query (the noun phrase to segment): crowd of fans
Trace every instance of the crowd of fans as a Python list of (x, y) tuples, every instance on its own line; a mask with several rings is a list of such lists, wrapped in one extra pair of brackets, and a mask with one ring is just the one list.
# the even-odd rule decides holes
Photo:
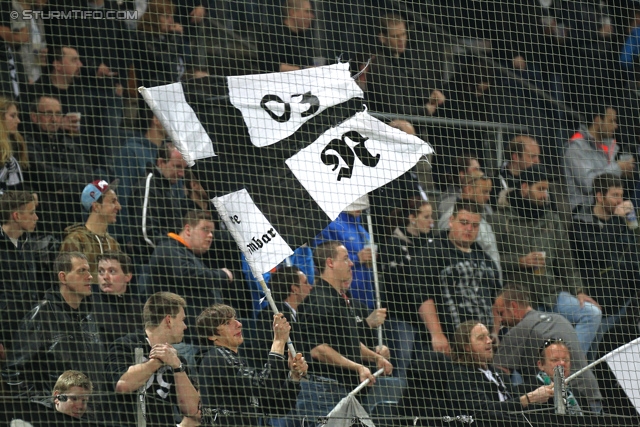
[[(381, 401), (397, 401), (396, 414), (409, 418), (480, 412), (508, 420), (512, 412), (552, 405), (554, 366), (564, 366), (565, 375), (639, 335), (640, 229), (636, 215), (638, 112), (636, 70), (640, 13), (630, 4), (589, 3), (436, 1), (427, 6), (377, 2), (368, 12), (363, 4), (325, 4), (317, 11), (309, 0), (287, 0), (281, 5), (244, 1), (221, 7), (205, 0), (81, 1), (12, 0), (0, 5), (0, 310), (0, 363), (7, 418), (45, 425), (138, 425), (138, 413), (152, 426), (208, 424), (294, 426), (326, 415), (355, 384), (367, 379), (374, 385), (362, 399), (368, 410)], [(292, 71), (341, 59), (350, 62), (372, 112), (405, 117), (389, 124), (430, 141), (437, 151), (430, 168), (421, 163), (406, 175), (354, 203), (314, 239), (266, 277), (281, 315), (272, 316), (260, 288), (201, 185), (157, 119), (138, 96), (135, 89), (198, 79), (218, 72), (214, 48), (203, 42), (214, 28), (245, 38), (252, 47), (251, 66), (231, 68), (231, 74)], [(590, 369), (570, 384), (566, 401), (569, 414), (634, 414), (610, 371)], [(514, 126), (501, 159), (493, 147), (503, 142), (482, 128), (488, 121)], [(77, 11), (96, 13), (112, 11), (128, 19), (88, 19)], [(365, 212), (374, 216), (374, 236), (363, 223)], [(55, 11), (72, 11), (73, 19), (50, 19)], [(289, 335), (301, 353), (287, 355)], [(380, 285), (381, 307), (376, 304), (375, 280)]]

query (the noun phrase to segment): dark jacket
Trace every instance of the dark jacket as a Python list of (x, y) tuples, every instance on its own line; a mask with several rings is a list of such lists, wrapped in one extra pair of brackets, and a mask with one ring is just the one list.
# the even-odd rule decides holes
[(29, 235), (25, 234), (18, 240), (18, 247), (6, 236), (0, 226), (0, 313), (2, 313), (2, 321), (0, 321), (0, 341), (6, 348), (10, 348), (11, 335), (15, 332), (20, 321), (28, 310), (37, 302), (36, 279), (35, 265), (31, 253), (27, 248)]
[(32, 129), (32, 133), (26, 133), (29, 154), (30, 168), (24, 172), (25, 180), (33, 191), (40, 196), (42, 217), (41, 222), (45, 229), (50, 232), (59, 235), (66, 226), (83, 221), (79, 197), (86, 184), (93, 181), (94, 177), (91, 167), (77, 140), (69, 137), (62, 132), (52, 135)]
[(141, 30), (136, 32), (132, 42), (133, 51), (136, 52), (134, 63), (137, 81), (138, 85), (149, 87), (164, 85), (179, 82), (185, 71), (188, 60), (187, 55), (188, 44), (181, 35), (175, 34), (163, 35), (159, 36), (152, 33)]
[(574, 221), (570, 234), (570, 243), (588, 294), (596, 300), (601, 306), (605, 315), (615, 314), (629, 298), (636, 296), (640, 285), (640, 257), (638, 251), (638, 244), (635, 234), (627, 227), (625, 218), (613, 215), (608, 221), (604, 221), (593, 215), (592, 207), (580, 205), (573, 217)]
[(459, 365), (452, 362), (450, 358), (442, 353), (430, 351), (417, 351), (407, 372), (407, 385), (398, 404), (398, 417), (439, 417), (453, 414), (456, 403), (449, 400), (449, 393), (447, 393), (449, 377), (457, 370)]
[[(19, 84), (19, 80), (23, 75), (22, 70), (15, 71), (11, 69), (10, 64), (22, 68), (17, 51), (19, 50), (3, 40), (0, 44), (0, 95), (9, 99), (15, 99), (19, 95), (20, 89), (17, 94), (14, 84)], [(0, 2), (0, 26), (11, 27), (13, 23), (10, 14), (13, 9), (12, 2)], [(23, 82), (23, 85), (27, 82)]]
[(61, 132), (52, 135), (35, 129), (31, 132), (27, 132), (26, 136), (31, 167), (25, 174), (25, 178), (32, 188), (40, 194), (65, 190), (76, 195), (74, 206), (80, 208), (78, 197), (86, 184), (92, 180), (93, 175), (90, 167), (80, 146), (75, 139), (68, 136)]
[(424, 283), (416, 287), (416, 292), (420, 293), (419, 298), (425, 301), (433, 297), (444, 334), (450, 339), (456, 328), (462, 323), (468, 320), (478, 320), (487, 325), (493, 325), (492, 303), (500, 287), (497, 270), (493, 261), (480, 247), (476, 242), (472, 244), (470, 253), (463, 252), (454, 246), (447, 236), (443, 235), (436, 239), (428, 252), (424, 257), (425, 266), (418, 266), (413, 277), (424, 277)]
[[(450, 401), (457, 403), (458, 410), (465, 413), (474, 414), (479, 418), (488, 416), (492, 418), (509, 419), (510, 417), (507, 411), (520, 411), (524, 409), (519, 400), (519, 394), (511, 389), (508, 375), (501, 375), (491, 365), (487, 366), (501, 386), (499, 386), (487, 378), (483, 372), (476, 367), (461, 364), (457, 364), (457, 369), (451, 372), (449, 376), (449, 385), (448, 392)], [(507, 400), (500, 401), (500, 392)]]
[(431, 3), (430, 13), (439, 18), (439, 25), (442, 25), (446, 34), (450, 34), (460, 38), (485, 39), (489, 40), (495, 37), (497, 15), (496, 17), (497, 7), (491, 2), (478, 2), (471, 0), (437, 0)]
[(213, 345), (206, 349), (198, 365), (203, 417), (203, 424), (208, 425), (237, 426), (258, 426), (258, 416), (265, 414), (276, 417), (284, 414), (294, 408), (299, 390), (299, 383), (289, 380), (289, 370), (286, 356), (270, 352), (263, 369), (257, 370), (252, 368), (237, 354), (226, 348)]
[[(250, 366), (263, 366), (268, 360), (268, 352), (271, 347), (274, 338), (273, 323), (273, 311), (269, 305), (261, 310), (258, 314), (253, 328), (247, 328), (246, 340), (242, 347), (243, 358), (247, 361)], [(294, 317), (291, 307), (283, 302), (276, 302), (278, 309), (292, 326), (294, 328), (293, 324), (297, 321), (297, 313)]]
[(356, 386), (360, 383), (357, 373), (343, 368), (320, 362), (311, 358), (311, 350), (322, 344), (326, 344), (341, 355), (348, 359), (357, 363), (362, 363), (360, 343), (363, 342), (361, 335), (363, 319), (360, 312), (356, 310), (341, 297), (339, 293), (321, 278), (317, 278), (317, 282), (309, 295), (298, 308), (298, 314), (296, 326), (293, 330), (294, 334), (293, 342), (300, 348), (309, 364), (309, 373), (337, 380), (344, 387)]
[(214, 304), (223, 302), (221, 289), (228, 287), (228, 276), (221, 270), (214, 270), (206, 268), (200, 259), (194, 255), (192, 251), (182, 243), (173, 238), (167, 238), (159, 242), (149, 262), (149, 275), (145, 281), (147, 292), (151, 294), (162, 291), (172, 292), (182, 296), (187, 301), (186, 315), (188, 319), (194, 319), (206, 308)]
[(64, 300), (58, 290), (52, 289), (45, 294), (45, 298), (36, 305), (21, 322), (18, 330), (14, 337), (14, 349), (8, 355), (6, 371), (2, 374), (7, 384), (20, 394), (26, 393), (41, 396), (50, 396), (54, 385), (60, 374), (66, 370), (73, 369), (87, 374), (94, 384), (94, 393), (104, 389), (104, 362), (105, 350), (101, 341), (90, 298), (86, 298), (77, 310), (72, 309)]
[[(224, 301), (236, 310), (237, 318), (242, 319), (248, 319), (254, 317), (253, 311), (252, 289), (245, 279), (243, 272), (244, 267), (240, 251), (236, 242), (228, 231), (224, 229), (220, 230), (215, 218), (216, 214), (215, 208), (212, 213), (214, 217), (214, 224), (216, 224), (216, 229), (213, 234), (213, 241), (208, 251), (198, 257), (205, 266), (216, 271), (222, 268), (228, 268), (233, 273), (233, 282), (225, 288), (221, 290)], [(260, 285), (256, 285), (261, 289)]]
[(424, 301), (419, 297), (421, 293), (415, 292), (416, 285), (424, 284), (425, 278), (416, 275), (417, 267), (422, 267), (429, 262), (424, 256), (429, 247), (435, 243), (431, 234), (414, 237), (406, 233), (404, 229), (396, 228), (393, 233), (380, 248), (380, 264), (383, 272), (382, 276), (381, 291), (382, 307), (388, 308), (388, 318), (413, 323), (422, 323), (417, 312)]
[[(498, 203), (498, 209), (491, 218), (491, 223), (496, 235), (505, 279), (510, 282), (528, 285), (533, 299), (533, 306), (544, 304), (552, 308), (556, 303), (558, 294), (563, 291), (576, 295), (582, 288), (582, 282), (578, 271), (574, 265), (567, 232), (557, 213), (550, 206), (538, 207), (523, 199), (519, 194), (519, 190), (514, 190), (502, 196)], [(537, 269), (520, 267), (519, 258), (531, 252), (545, 252), (545, 268)]]
[(79, 419), (57, 411), (53, 406), (52, 399), (48, 398), (41, 401), (26, 401), (18, 403), (14, 402), (8, 403), (5, 408), (0, 407), (4, 416), (0, 416), (0, 420), (7, 421), (2, 423), (3, 426), (28, 425), (34, 427), (97, 427), (105, 424), (89, 419), (88, 414)]
[(293, 32), (285, 25), (271, 25), (265, 33), (260, 43), (261, 57), (260, 65), (263, 72), (280, 72), (280, 64), (287, 64), (297, 66), (301, 68), (314, 67), (314, 29), (308, 29), (297, 34)]
[(425, 115), (426, 111), (424, 107), (429, 99), (431, 91), (437, 89), (435, 81), (427, 79), (426, 74), (433, 70), (422, 69), (420, 61), (412, 58), (413, 51), (408, 49), (399, 57), (395, 56), (391, 50), (385, 47), (380, 47), (372, 59), (371, 68), (367, 74), (367, 85), (366, 104), (373, 112), (413, 115)]
[(570, 27), (575, 27), (573, 22), (567, 23), (567, 15), (566, 2), (557, 2), (545, 8), (537, 1), (533, 0), (517, 1), (496, 4), (495, 38), (494, 45), (494, 54), (497, 58), (503, 59), (509, 67), (513, 59), (518, 56), (522, 56), (529, 64), (527, 68), (554, 71), (554, 65), (558, 64), (567, 54), (565, 43), (549, 33), (543, 22), (553, 19), (557, 20), (559, 25), (566, 25)]
[[(464, 64), (453, 74), (444, 92), (447, 99), (445, 103), (439, 107), (434, 115), (440, 118), (469, 121), (500, 121), (499, 114), (503, 100), (503, 94), (504, 88), (491, 85), (480, 95), (477, 91), (477, 85), (483, 82), (492, 81), (490, 77), (484, 75), (482, 68)], [(487, 136), (485, 129), (464, 127), (464, 126), (436, 126), (429, 129), (430, 141), (443, 149), (438, 151), (438, 155), (456, 157), (464, 150), (475, 151), (480, 151), (484, 140)], [(445, 157), (445, 161), (450, 162), (449, 158)]]
[[(144, 236), (142, 224), (146, 219), (146, 238), (156, 245), (170, 232), (175, 231), (176, 226), (182, 223), (182, 219), (186, 213), (187, 209), (186, 197), (177, 198), (174, 192), (174, 186), (168, 179), (163, 176), (158, 168), (154, 167), (134, 188), (130, 199), (128, 224), (134, 245), (138, 245), (136, 252), (149, 256), (153, 250), (152, 245), (147, 242)], [(147, 206), (146, 213), (143, 208), (146, 200)], [(147, 258), (140, 260), (145, 263)]]
[[(63, 40), (71, 46), (76, 46), (81, 54), (83, 65), (83, 73), (90, 77), (84, 84), (91, 87), (112, 86), (117, 83), (126, 86), (127, 67), (133, 52), (130, 46), (133, 33), (127, 30), (122, 20), (110, 19), (82, 19), (82, 14), (78, 13), (73, 18), (62, 20), (56, 23), (52, 21), (45, 21), (46, 28), (45, 33), (52, 44)], [(98, 9), (88, 5), (86, 1), (70, 3), (74, 6), (67, 5), (67, 11), (74, 10), (81, 10), (89, 12), (100, 10), (105, 14), (109, 11), (115, 12), (119, 7), (122, 1), (106, 0), (102, 8)], [(99, 64), (105, 64), (117, 76), (106, 78), (95, 78)], [(100, 37), (88, 37), (87, 34), (100, 34)]]
[(117, 339), (128, 334), (139, 331), (144, 325), (142, 317), (144, 302), (139, 296), (132, 294), (131, 289), (121, 295), (110, 294), (100, 291), (99, 287), (94, 285), (92, 291), (93, 297), (95, 319), (104, 343), (109, 346)]

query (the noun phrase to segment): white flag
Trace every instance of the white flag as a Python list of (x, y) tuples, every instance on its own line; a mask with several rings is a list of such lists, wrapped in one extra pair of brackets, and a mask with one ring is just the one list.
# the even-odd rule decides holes
[[(414, 166), (421, 157), (433, 152), (431, 146), (418, 138), (391, 127), (363, 112), (362, 91), (350, 75), (347, 63), (290, 72), (230, 77), (226, 80), (233, 111), (242, 116), (247, 132), (227, 136), (234, 142), (234, 149), (243, 152), (248, 165), (260, 165), (254, 169), (263, 176), (251, 175), (227, 194), (212, 199), (256, 274), (265, 273), (292, 254), (294, 249), (309, 241), (358, 198), (400, 176)], [(175, 84), (140, 90), (146, 101), (159, 118), (185, 159), (199, 177), (224, 170), (224, 159), (228, 153), (222, 152), (214, 159), (213, 145), (184, 94), (182, 84)], [(238, 175), (226, 174), (215, 178), (201, 181), (208, 193), (220, 195), (216, 182), (232, 183)]]
[(358, 401), (355, 396), (350, 394), (340, 402), (336, 406), (326, 417), (326, 420), (322, 420), (321, 423), (324, 427), (350, 427), (357, 426), (376, 427), (369, 415)]
[[(298, 215), (325, 218), (329, 221), (335, 220), (342, 211), (360, 197), (400, 176), (416, 164), (420, 157), (433, 152), (430, 145), (417, 138), (389, 126), (362, 111), (340, 125), (326, 131), (314, 142), (285, 161), (300, 184), (315, 203), (306, 206)], [(267, 272), (291, 254), (296, 245), (281, 234), (278, 223), (270, 220), (264, 213), (274, 210), (279, 200), (290, 205), (295, 200), (259, 197), (252, 198), (248, 190), (244, 189), (212, 200), (247, 259), (261, 274)], [(322, 228), (312, 231), (315, 236)], [(284, 205), (282, 211), (288, 211)]]
[(227, 77), (230, 101), (242, 114), (253, 144), (258, 147), (268, 146), (290, 136), (306, 122), (331, 107), (357, 97), (362, 98), (365, 94), (350, 75), (348, 62), (332, 65), (282, 73), (278, 73)]
[(203, 159), (215, 156), (213, 143), (193, 110), (186, 101), (181, 82), (150, 88), (141, 87), (138, 89), (144, 99), (161, 123), (178, 150), (189, 166), (193, 166), (196, 160)]
[(275, 267), (284, 259), (293, 254), (293, 250), (270, 223), (256, 205), (246, 189), (243, 189), (224, 196), (213, 198), (212, 201), (232, 236), (245, 255), (248, 262), (253, 271), (265, 273)]
[(635, 407), (637, 412), (640, 414), (640, 339), (637, 339), (628, 345), (621, 351), (617, 352), (606, 359), (611, 370), (617, 379), (620, 385), (627, 395)]
[(330, 218), (334, 219), (349, 205), (363, 195), (399, 177), (416, 164), (420, 158), (433, 152), (432, 147), (420, 139), (387, 125), (365, 112), (361, 112), (337, 126), (328, 130), (309, 146), (303, 149), (285, 162), (312, 197)]

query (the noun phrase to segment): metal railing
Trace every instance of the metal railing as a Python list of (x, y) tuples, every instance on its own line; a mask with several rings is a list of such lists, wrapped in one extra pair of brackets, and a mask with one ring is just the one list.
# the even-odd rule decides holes
[(518, 125), (494, 122), (476, 121), (423, 116), (417, 116), (368, 112), (373, 116), (383, 121), (400, 120), (405, 120), (411, 123), (448, 126), (452, 127), (463, 128), (484, 129), (492, 131), (495, 136), (495, 145), (492, 147), (486, 145), (490, 141), (485, 141), (485, 148), (491, 150), (492, 148), (495, 152), (494, 158), (495, 162), (495, 167), (499, 169), (504, 161), (504, 136), (505, 132), (512, 133), (520, 133), (527, 134), (531, 132), (528, 127)]

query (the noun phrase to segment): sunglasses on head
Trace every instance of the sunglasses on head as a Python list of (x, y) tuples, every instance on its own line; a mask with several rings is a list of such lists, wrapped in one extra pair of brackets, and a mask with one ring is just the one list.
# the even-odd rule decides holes
[(560, 343), (564, 343), (564, 340), (561, 338), (546, 338), (540, 350), (540, 354), (542, 354), (543, 353), (545, 349), (554, 344)]

